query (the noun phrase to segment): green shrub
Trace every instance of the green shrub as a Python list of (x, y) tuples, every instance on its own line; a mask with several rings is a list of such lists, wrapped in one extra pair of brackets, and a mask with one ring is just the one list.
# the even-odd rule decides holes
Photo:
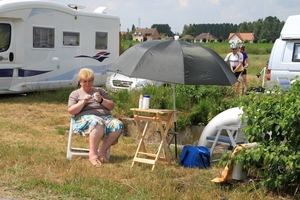
[[(177, 119), (178, 129), (183, 129), (190, 125), (206, 125), (214, 116), (227, 109), (236, 106), (239, 98), (235, 98), (232, 87), (224, 86), (206, 86), (184, 85), (175, 84), (175, 88), (176, 110), (179, 111)], [(147, 86), (140, 91), (131, 91), (123, 90), (116, 93), (110, 92), (109, 93), (111, 97), (115, 102), (115, 108), (112, 113), (117, 117), (133, 117), (132, 112), (129, 108), (137, 108), (140, 94), (146, 94), (150, 95), (150, 108), (165, 109), (174, 109), (173, 88), (169, 83), (158, 87), (150, 85)]]
[(267, 39), (263, 39), (262, 38), (261, 43), (267, 43)]
[(257, 142), (258, 146), (256, 149), (247, 149), (240, 153), (236, 160), (243, 161), (245, 166), (250, 169), (256, 168), (256, 175), (262, 186), (272, 191), (295, 192), (298, 190), (300, 182), (300, 125), (300, 102), (299, 98), (300, 92), (300, 85), (298, 81), (291, 86), (290, 91), (283, 91), (278, 87), (273, 88), (273, 93), (268, 95), (266, 94), (251, 94), (243, 100), (243, 109), (244, 113), (243, 118), (248, 118), (248, 125), (244, 130), (250, 142)]

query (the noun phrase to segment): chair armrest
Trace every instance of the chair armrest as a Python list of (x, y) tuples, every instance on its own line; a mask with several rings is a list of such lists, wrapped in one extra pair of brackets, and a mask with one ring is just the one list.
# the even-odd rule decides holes
[(221, 125), (222, 126), (217, 126), (215, 127), (219, 130), (228, 129), (233, 130), (237, 130), (241, 128), (240, 126), (236, 125), (231, 125), (227, 126)]

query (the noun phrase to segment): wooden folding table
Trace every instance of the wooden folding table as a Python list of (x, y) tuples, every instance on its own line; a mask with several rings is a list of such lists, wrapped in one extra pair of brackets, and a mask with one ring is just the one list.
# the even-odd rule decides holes
[[(151, 170), (153, 171), (158, 160), (166, 162), (171, 163), (171, 157), (170, 152), (166, 149), (168, 149), (166, 139), (168, 131), (173, 120), (174, 113), (178, 112), (174, 110), (158, 109), (146, 109), (130, 108), (133, 112), (137, 128), (138, 133), (140, 138), (139, 144), (131, 166), (132, 168), (135, 162), (144, 163), (153, 165)], [(144, 140), (148, 128), (149, 122), (157, 122), (159, 130), (162, 134), (161, 140), (158, 148), (155, 153), (151, 153), (147, 152), (146, 147)], [(140, 121), (146, 121), (145, 126), (142, 132), (140, 125)], [(160, 153), (163, 147), (165, 150), (166, 156), (164, 157), (160, 156)], [(165, 127), (163, 127), (163, 123), (165, 123)]]

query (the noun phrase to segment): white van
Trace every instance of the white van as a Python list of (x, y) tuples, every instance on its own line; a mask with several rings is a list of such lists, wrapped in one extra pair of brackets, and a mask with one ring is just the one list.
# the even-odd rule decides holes
[(276, 84), (281, 84), (283, 88), (289, 87), (291, 79), (293, 79), (297, 76), (299, 76), (298, 78), (300, 81), (300, 25), (299, 27), (300, 21), (300, 15), (294, 15), (288, 17), (281, 32), (280, 37), (276, 40), (272, 49), (265, 76), (266, 84), (266, 89)]
[(65, 5), (46, 1), (28, 0), (19, 0), (9, 1), (4, 0), (0, 2), (0, 94), (19, 93), (24, 93), (33, 91), (78, 86), (77, 75), (80, 69), (85, 67), (90, 68), (95, 72), (95, 85), (105, 85), (107, 75), (106, 70), (119, 55), (120, 43), (119, 35), (120, 31), (120, 19), (116, 16), (107, 15), (101, 7), (92, 12), (82, 11), (83, 6), (73, 5), (75, 4)]

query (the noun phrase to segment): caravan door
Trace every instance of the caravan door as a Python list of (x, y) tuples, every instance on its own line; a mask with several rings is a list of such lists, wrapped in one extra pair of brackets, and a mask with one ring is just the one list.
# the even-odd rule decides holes
[(0, 90), (7, 90), (10, 86), (14, 72), (14, 49), (15, 51), (14, 45), (13, 38), (12, 34), (13, 24), (12, 22), (6, 22), (1, 20), (0, 25)]

